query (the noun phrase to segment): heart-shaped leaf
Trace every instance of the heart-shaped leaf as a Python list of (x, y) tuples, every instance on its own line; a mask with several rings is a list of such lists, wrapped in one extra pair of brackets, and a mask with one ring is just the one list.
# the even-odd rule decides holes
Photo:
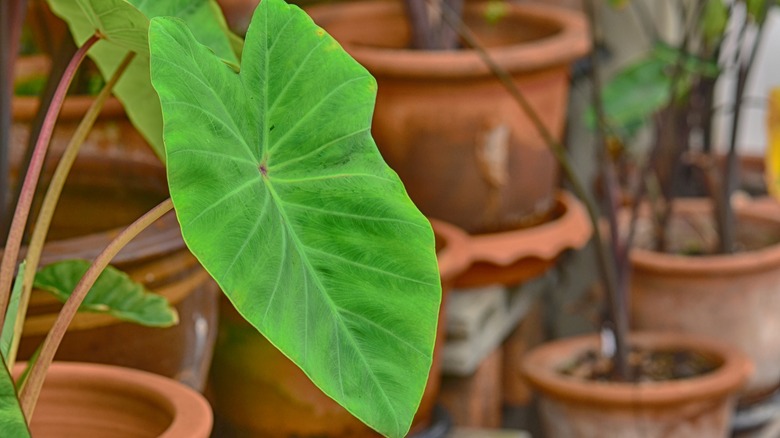
[(377, 84), (370, 75), (298, 8), (277, 0), (263, 0), (255, 11), (244, 46), (240, 74), (235, 73), (196, 40), (180, 20), (155, 18), (150, 27), (152, 81), (162, 103), (170, 191), (187, 245), (224, 290), (239, 312), (310, 377), (317, 386), (370, 426), (389, 436), (404, 436), (418, 406), (430, 366), (441, 294), (432, 231), (428, 222), (411, 203), (396, 175), (383, 161), (369, 133)]
[(0, 375), (0, 436), (7, 437), (12, 437), (27, 438), (31, 436), (26, 423), (25, 418), (18, 400), (16, 389), (12, 378), (6, 365), (4, 360), (0, 357), (1, 366)]
[[(168, 327), (178, 323), (178, 316), (175, 309), (171, 307), (166, 299), (145, 289), (143, 285), (134, 281), (124, 272), (110, 266), (102, 272), (78, 310), (109, 314), (121, 320), (153, 327)], [(75, 259), (62, 261), (45, 266), (37, 272), (34, 283), (35, 287), (49, 292), (62, 301), (66, 301), (89, 267), (91, 262)]]
[(173, 0), (157, 1), (135, 0), (48, 0), (51, 10), (67, 22), (77, 44), (81, 44), (97, 31), (103, 39), (90, 50), (89, 55), (95, 62), (104, 78), (110, 78), (129, 50), (136, 52), (137, 56), (128, 67), (114, 89), (114, 93), (123, 104), (130, 119), (162, 159), (164, 155), (162, 136), (162, 121), (158, 98), (150, 83), (148, 51), (148, 31), (149, 19), (156, 16), (175, 16), (181, 18), (191, 26), (198, 41), (207, 45), (220, 57), (230, 63), (237, 64), (238, 60), (232, 48), (230, 34), (220, 9), (214, 0)]

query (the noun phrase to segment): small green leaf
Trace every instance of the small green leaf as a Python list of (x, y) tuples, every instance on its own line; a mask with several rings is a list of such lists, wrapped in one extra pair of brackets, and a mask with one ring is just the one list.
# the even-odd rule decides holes
[(371, 427), (388, 436), (404, 437), (419, 404), (430, 367), (441, 293), (432, 231), (426, 218), (413, 206), (396, 174), (384, 162), (369, 134), (377, 85), (371, 75), (298, 8), (279, 0), (263, 0), (255, 11), (243, 49), (240, 73), (235, 73), (196, 40), (181, 20), (154, 18), (150, 27), (152, 81), (162, 103), (170, 191), (186, 244), (223, 289), (240, 313), (311, 378), (318, 387)]
[[(621, 138), (630, 138), (643, 126), (650, 121), (652, 115), (669, 103), (671, 96), (672, 78), (675, 68), (681, 68), (681, 76), (677, 83), (678, 88), (675, 94), (678, 98), (688, 93), (694, 78), (698, 76), (715, 77), (721, 72), (715, 61), (702, 59), (679, 51), (675, 48), (658, 43), (648, 55), (630, 64), (618, 72), (605, 85), (602, 91), (606, 121)], [(595, 126), (595, 113), (591, 107), (585, 113), (585, 122), (592, 130)]]
[[(148, 291), (140, 284), (134, 281), (123, 272), (109, 266), (99, 277), (78, 310), (109, 314), (121, 320), (153, 327), (168, 327), (178, 323), (178, 317), (175, 309), (171, 307), (165, 298)], [(91, 263), (85, 260), (67, 260), (45, 266), (36, 275), (34, 287), (50, 292), (63, 302), (68, 298), (89, 267)]]
[(0, 358), (2, 362), (2, 371), (0, 371), (0, 436), (5, 437), (12, 437), (27, 438), (31, 436), (20, 405), (14, 383), (9, 371), (4, 360)]
[[(649, 57), (635, 62), (615, 75), (605, 86), (602, 91), (602, 96), (607, 123), (623, 137), (630, 138), (646, 123), (650, 120), (651, 115), (668, 103), (670, 95), (670, 78), (665, 70), (667, 63), (655, 57)], [(595, 127), (595, 114), (591, 108), (586, 114), (586, 121), (590, 127)]]
[(490, 0), (487, 4), (484, 13), (485, 18), (488, 23), (493, 24), (497, 24), (500, 20), (504, 18), (508, 12), (508, 7), (505, 0)]
[(701, 25), (703, 36), (708, 46), (713, 47), (718, 45), (723, 36), (728, 21), (729, 13), (729, 9), (723, 0), (707, 0), (702, 14)]
[(23, 261), (19, 266), (17, 275), (13, 284), (11, 295), (8, 306), (7, 311), (2, 330), (0, 334), (0, 352), (5, 362), (10, 363), (13, 367), (13, 360), (9, 361), (9, 354), (11, 352), (14, 340), (17, 336), (16, 329), (16, 323), (18, 316), (18, 310), (21, 297), (23, 291), (22, 286), (26, 261)]
[(619, 9), (624, 8), (631, 1), (629, 0), (608, 0), (609, 4), (612, 8)]
[(766, 18), (766, 0), (746, 0), (747, 12), (749, 17), (755, 22), (760, 24), (763, 23)]
[(237, 65), (238, 59), (234, 51), (227, 25), (215, 0), (169, 0), (163, 1), (129, 0), (48, 0), (51, 10), (68, 23), (76, 43), (80, 45), (97, 31), (101, 33), (103, 40), (99, 42), (89, 51), (89, 55), (95, 62), (104, 78), (110, 78), (129, 50), (136, 52), (136, 56), (114, 88), (114, 93), (123, 104), (131, 121), (151, 145), (160, 158), (164, 159), (162, 135), (162, 118), (158, 98), (151, 85), (149, 74), (148, 41), (148, 31), (149, 19), (156, 16), (175, 16), (183, 19), (193, 28), (198, 41), (209, 46), (215, 53), (227, 62)]

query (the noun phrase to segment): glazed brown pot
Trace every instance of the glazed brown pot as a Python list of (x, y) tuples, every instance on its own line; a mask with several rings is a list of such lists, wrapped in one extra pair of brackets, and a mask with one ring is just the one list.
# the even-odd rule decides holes
[[(104, 363), (146, 370), (174, 378), (200, 390), (204, 388), (216, 336), (218, 288), (187, 249), (181, 237), (178, 223), (173, 213), (169, 213), (142, 233), (118, 254), (112, 263), (151, 290), (166, 297), (179, 313), (179, 324), (169, 328), (149, 328), (119, 321), (110, 316), (91, 313), (79, 313), (71, 324), (58, 352), (57, 359)], [(77, 161), (65, 190), (54, 221), (50, 240), (44, 247), (42, 265), (65, 259), (79, 258), (93, 260), (121, 230), (121, 226), (129, 223), (166, 196), (165, 177), (160, 165), (150, 167), (135, 163), (86, 156)], [(27, 359), (42, 341), (52, 324), (60, 307), (59, 302), (46, 292), (33, 291), (20, 347), (20, 358)]]
[[(94, 125), (81, 148), (82, 153), (153, 165), (158, 164), (159, 160), (153, 152), (148, 144), (130, 122), (121, 104), (117, 99), (110, 97), (106, 102)], [(70, 140), (78, 124), (94, 100), (92, 96), (77, 95), (67, 97), (58, 118), (50, 146), (51, 155), (58, 156)], [(23, 153), (22, 145), (26, 145), (30, 134), (30, 126), (36, 114), (40, 103), (38, 98), (33, 96), (14, 96), (12, 103), (12, 113), (11, 142), (14, 146), (11, 151), (11, 162), (19, 162)], [(19, 58), (15, 65), (15, 80), (20, 81), (35, 77), (46, 77), (50, 69), (50, 61), (44, 54)], [(52, 160), (47, 158), (47, 163), (52, 166)]]
[[(208, 391), (217, 421), (217, 433), (227, 436), (299, 437), (378, 437), (378, 435), (318, 389), (299, 368), (282, 354), (239, 315), (227, 299), (223, 298), (220, 316), (220, 327)], [(438, 256), (443, 291), (448, 290), (455, 276), (467, 266), (468, 259), (463, 248), (466, 236), (459, 228), (439, 221), (432, 221), (437, 238)], [(439, 390), (441, 369), (441, 350), (445, 335), (444, 313), (440, 313), (433, 362), (421, 403), (412, 425), (410, 435), (428, 426)]]
[[(67, 362), (55, 362), (48, 372), (41, 395), (32, 418), (31, 431), (34, 437), (101, 437), (124, 438), (152, 437), (171, 438), (208, 438), (212, 428), (212, 413), (210, 407), (203, 396), (178, 382), (150, 373), (113, 366)], [(24, 364), (18, 364), (14, 369), (16, 376), (22, 371)]]
[[(165, 296), (177, 309), (180, 320), (178, 325), (166, 329), (142, 327), (118, 321), (112, 317), (91, 313), (77, 314), (58, 352), (57, 359), (111, 364), (150, 371), (177, 379), (199, 390), (204, 389), (216, 335), (218, 287), (185, 247), (175, 215), (171, 213), (146, 230), (119, 253), (112, 263), (151, 290)], [(83, 147), (69, 176), (52, 224), (43, 253), (41, 264), (72, 258), (94, 259), (122, 229), (168, 196), (165, 169), (127, 119), (117, 100), (110, 100)], [(19, 353), (21, 359), (27, 359), (42, 341), (53, 322), (60, 307), (58, 301), (45, 292), (33, 291)], [(45, 188), (64, 147), (93, 99), (87, 96), (67, 97), (60, 116), (43, 173), (41, 186)], [(17, 177), (23, 147), (27, 142), (37, 98), (16, 96), (13, 101), (12, 176)], [(36, 57), (23, 59), (18, 70), (22, 76), (38, 74), (48, 68), (47, 58)]]
[[(745, 390), (744, 397), (751, 398), (772, 391), (780, 382), (780, 301), (780, 215), (760, 208), (754, 209), (748, 203), (738, 209), (738, 234), (761, 240), (760, 249), (740, 252), (730, 255), (692, 256), (663, 253), (644, 249), (641, 240), (638, 248), (632, 250), (631, 308), (634, 327), (640, 330), (665, 330), (708, 335), (736, 345), (748, 353), (756, 365), (756, 371)], [(675, 203), (675, 215), (671, 227), (671, 241), (680, 244), (689, 241), (699, 241), (702, 236), (707, 240), (706, 233), (700, 230), (713, 230), (710, 204), (704, 200), (686, 200)], [(699, 224), (697, 233), (691, 235), (692, 226), (682, 226), (689, 223)], [(643, 236), (640, 228), (638, 238)]]
[[(540, 223), (553, 207), (558, 174), (556, 161), (526, 115), (485, 65), (474, 50), (442, 51), (433, 52), (409, 50), (410, 30), (400, 1), (368, 1), (315, 6), (307, 10), (314, 20), (336, 38), (353, 57), (368, 69), (379, 83), (372, 133), (380, 150), (390, 166), (399, 174), (415, 204), (428, 216), (442, 219), (473, 233), (500, 231)], [(569, 87), (569, 63), (588, 52), (589, 45), (584, 17), (578, 12), (537, 4), (505, 3), (506, 13), (496, 24), (484, 18), (485, 3), (473, 2), (466, 6), (465, 20), (489, 49), (492, 56), (511, 75), (547, 128), (559, 139), (563, 131)]]
[(558, 438), (599, 438), (607, 436), (626, 438), (686, 438), (693, 437), (724, 438), (730, 435), (730, 422), (737, 393), (747, 380), (752, 368), (749, 358), (743, 353), (727, 344), (704, 337), (674, 333), (638, 333), (631, 337), (632, 344), (649, 349), (668, 349), (697, 351), (721, 365), (713, 371), (696, 377), (671, 381), (634, 383), (625, 383), (585, 380), (581, 378), (564, 375), (559, 371), (588, 350), (597, 350), (599, 340), (597, 336), (584, 336), (547, 343), (530, 351), (522, 361), (522, 371), (538, 395), (540, 413), (547, 436)]

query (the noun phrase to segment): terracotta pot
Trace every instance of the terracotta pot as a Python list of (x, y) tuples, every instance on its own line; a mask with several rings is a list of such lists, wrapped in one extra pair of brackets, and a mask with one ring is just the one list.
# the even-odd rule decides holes
[[(91, 313), (79, 313), (71, 324), (56, 357), (60, 360), (73, 360), (111, 364), (146, 370), (174, 378), (200, 390), (204, 387), (216, 337), (218, 288), (184, 245), (176, 218), (172, 212), (146, 230), (119, 253), (112, 263), (151, 290), (166, 297), (178, 309), (180, 324), (169, 328), (149, 328), (119, 321), (110, 316)], [(77, 161), (57, 212), (49, 242), (44, 246), (43, 265), (59, 260), (77, 258), (92, 260), (118, 233), (123, 225), (129, 223), (166, 196), (164, 172), (160, 165), (154, 167), (85, 156)], [(34, 291), (31, 301), (20, 347), (20, 358), (27, 359), (42, 341), (52, 324), (60, 307), (60, 303), (46, 292)]]
[[(399, 174), (413, 200), (427, 216), (443, 219), (473, 233), (501, 231), (542, 222), (553, 208), (558, 172), (556, 161), (524, 113), (486, 66), (474, 50), (442, 51), (435, 52), (408, 50), (410, 33), (401, 2), (367, 1), (316, 6), (307, 10), (314, 20), (338, 40), (351, 55), (374, 75), (378, 83), (378, 94), (372, 128), (374, 138), (387, 163)], [(475, 2), (466, 6), (465, 20), (488, 48), (493, 58), (508, 71), (549, 130), (559, 139), (563, 131), (568, 98), (569, 64), (589, 50), (585, 21), (581, 13), (539, 4), (506, 3), (506, 15), (495, 24), (484, 18), (485, 3)]]
[[(142, 327), (118, 321), (112, 317), (89, 313), (79, 314), (72, 323), (58, 353), (57, 359), (104, 363), (146, 370), (177, 379), (199, 390), (204, 388), (216, 336), (218, 288), (184, 245), (175, 216), (171, 213), (146, 230), (126, 247), (111, 263), (151, 290), (166, 296), (179, 312), (180, 324), (164, 329)], [(164, 168), (127, 120), (119, 103), (114, 100), (105, 108), (74, 165), (57, 209), (43, 254), (42, 264), (73, 258), (93, 259), (123, 228), (168, 196)], [(58, 301), (45, 292), (34, 291), (20, 347), (20, 358), (28, 359), (46, 335), (60, 307)], [(57, 160), (91, 101), (91, 97), (79, 96), (66, 99), (44, 169), (41, 186), (46, 187)], [(12, 176), (16, 177), (37, 98), (15, 97), (14, 102)], [(23, 66), (35, 72), (46, 69), (48, 62), (45, 58), (24, 59)]]
[(581, 248), (589, 241), (592, 230), (585, 208), (574, 196), (565, 192), (558, 192), (552, 219), (542, 224), (527, 228), (497, 233), (470, 235), (467, 242), (471, 263), (468, 269), (456, 278), (455, 286), (461, 288), (479, 287), (497, 283), (508, 285), (516, 285), (543, 274), (555, 264), (558, 257), (564, 250)]
[[(209, 393), (217, 420), (217, 432), (228, 436), (299, 437), (379, 437), (377, 433), (370, 429), (318, 389), (299, 368), (284, 356), (238, 314), (228, 300), (223, 297), (220, 316), (220, 329), (210, 379)], [(440, 250), (437, 252), (444, 291), (448, 289), (454, 277), (466, 267), (468, 262), (463, 246), (466, 236), (457, 227), (438, 221), (432, 221)], [(444, 319), (440, 316), (432, 366), (422, 400), (412, 425), (410, 435), (425, 429), (430, 422), (440, 385), (441, 363), (440, 351), (445, 338)]]
[[(780, 238), (780, 216), (764, 214), (759, 210), (754, 211), (747, 205), (738, 210), (738, 233), (766, 240), (761, 249), (741, 252), (732, 255), (688, 256), (655, 252), (640, 247), (632, 250), (631, 308), (634, 327), (640, 330), (667, 330), (708, 335), (730, 343), (746, 351), (756, 364), (756, 372), (745, 390), (747, 397), (758, 396), (775, 388), (780, 382), (780, 318)], [(711, 209), (705, 200), (686, 200), (675, 203), (675, 217), (672, 227), (671, 242), (683, 242), (701, 237), (687, 235), (680, 225), (691, 222), (708, 224), (703, 229), (712, 229)]]
[[(111, 96), (106, 102), (94, 126), (81, 148), (82, 153), (90, 154), (153, 165), (158, 164), (159, 160), (141, 135), (131, 124), (120, 102)], [(59, 156), (71, 138), (76, 128), (94, 99), (92, 96), (78, 95), (66, 97), (59, 115), (50, 146), (51, 156)], [(30, 125), (36, 114), (40, 103), (38, 98), (33, 96), (15, 96), (12, 101), (12, 114), (13, 118), (11, 130), (12, 144), (16, 145), (11, 152), (11, 162), (20, 162), (23, 149), (19, 146), (27, 144), (30, 133)], [(46, 76), (50, 68), (50, 61), (45, 55), (37, 55), (18, 59), (15, 65), (15, 73), (17, 81), (36, 76)], [(52, 159), (47, 159), (47, 163), (52, 163)]]
[[(212, 414), (210, 406), (200, 394), (177, 382), (154, 374), (113, 366), (66, 362), (55, 362), (48, 372), (38, 404), (32, 418), (31, 431), (34, 437), (103, 437), (122, 438), (153, 437), (178, 438), (208, 438), (212, 428)], [(13, 368), (16, 375), (23, 371), (22, 363)]]
[(751, 362), (745, 354), (726, 344), (703, 337), (673, 333), (661, 334), (642, 333), (633, 335), (631, 342), (643, 348), (686, 350), (697, 351), (721, 364), (715, 371), (696, 377), (672, 381), (633, 383), (590, 381), (562, 374), (558, 371), (587, 350), (595, 350), (599, 344), (597, 336), (586, 336), (561, 340), (545, 344), (531, 351), (523, 360), (522, 370), (539, 397), (539, 408), (547, 436), (559, 438), (600, 438), (606, 436), (626, 438), (653, 438), (730, 437), (730, 423), (736, 394), (747, 379), (751, 370)]

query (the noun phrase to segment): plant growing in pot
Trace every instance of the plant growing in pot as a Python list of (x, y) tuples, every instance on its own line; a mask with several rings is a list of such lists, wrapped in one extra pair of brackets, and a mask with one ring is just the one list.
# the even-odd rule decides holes
[[(637, 238), (631, 253), (630, 305), (634, 327), (641, 330), (665, 330), (702, 334), (722, 339), (745, 350), (756, 363), (756, 370), (740, 401), (747, 404), (774, 391), (780, 383), (780, 372), (775, 365), (780, 359), (780, 344), (772, 333), (780, 303), (780, 240), (778, 219), (754, 212), (749, 203), (740, 205), (731, 199), (739, 180), (738, 130), (745, 106), (751, 104), (744, 92), (764, 35), (766, 16), (774, 1), (726, 2), (713, 0), (693, 3), (690, 8), (679, 6), (682, 35), (678, 41), (658, 41), (649, 53), (619, 72), (605, 87), (605, 124), (613, 143), (629, 142), (637, 127), (649, 125), (655, 137), (630, 189), (634, 194), (633, 205), (623, 211), (619, 220)], [(732, 112), (724, 158), (716, 146), (716, 117), (720, 111)], [(716, 107), (715, 88), (724, 88), (726, 110)], [(732, 86), (717, 86), (732, 78)], [(704, 199), (693, 200), (684, 197), (693, 195)], [(644, 193), (652, 196), (643, 205)]]
[[(121, 102), (110, 93), (77, 154), (70, 152), (62, 162), (72, 164), (74, 170), (62, 190), (62, 201), (48, 225), (48, 212), (38, 216), (43, 196), (35, 196), (29, 223), (40, 219), (34, 228), (51, 230), (48, 234), (36, 233), (34, 247), (45, 240), (42, 264), (74, 258), (94, 258), (122, 228), (168, 196), (165, 168), (139, 132), (147, 134), (151, 144), (162, 145), (162, 134), (151, 128), (162, 124), (158, 100), (148, 79), (148, 61), (134, 59), (113, 89), (121, 98), (131, 93), (139, 103), (139, 96), (153, 97), (153, 101), (127, 107), (147, 113), (145, 118), (135, 119), (142, 129), (136, 130), (130, 122)], [(186, 248), (174, 215), (170, 214), (147, 230), (115, 259), (114, 264), (149, 289), (166, 297), (179, 312), (181, 323), (163, 330), (156, 330), (125, 323), (109, 316), (83, 313), (77, 315), (58, 351), (58, 359), (105, 363), (141, 369), (173, 377), (200, 391), (204, 387), (212, 354), (217, 322), (217, 286)], [(37, 121), (45, 112), (53, 90), (76, 48), (64, 21), (48, 12), (65, 32), (56, 35), (60, 45), (51, 59), (29, 48), (15, 62), (3, 63), (3, 69), (17, 70), (14, 91), (29, 84), (46, 83), (43, 91), (27, 95), (14, 93), (10, 113), (11, 129), (2, 133), (11, 135), (12, 143), (2, 148), (10, 157), (10, 182), (0, 183), (3, 193), (11, 193), (9, 203), (13, 203), (31, 152), (35, 141)], [(55, 167), (100, 89), (100, 71), (91, 59), (81, 64), (62, 104), (44, 164), (40, 187), (44, 188), (64, 173), (54, 176)], [(56, 317), (59, 301), (37, 289), (32, 292), (26, 325), (19, 347), (19, 358), (28, 359), (46, 335)], [(207, 1), (194, 7), (170, 12), (198, 24), (199, 35), (208, 35), (227, 48), (219, 52), (235, 57), (229, 47), (229, 36), (220, 26), (219, 10)], [(87, 54), (105, 67), (106, 48), (98, 46), (99, 50)], [(1, 31), (11, 33), (22, 31), (20, 19)], [(35, 1), (28, 4), (49, 11), (44, 1)], [(99, 85), (97, 90), (87, 92), (82, 82)], [(106, 81), (112, 76), (114, 65), (104, 69)], [(35, 14), (31, 8), (25, 26), (30, 25)], [(138, 79), (144, 64), (147, 82)], [(149, 125), (155, 112), (159, 121)], [(42, 30), (33, 26), (34, 36)], [(5, 7), (17, 2), (4, 2)], [(11, 214), (0, 215), (10, 220)]]
[[(559, 171), (555, 159), (519, 108), (468, 43), (453, 30), (465, 22), (528, 97), (553, 135), (560, 139), (568, 94), (569, 64), (588, 50), (585, 21), (579, 13), (540, 4), (504, 2), (468, 2), (447, 0), (399, 1), (365, 1), (317, 5), (307, 9), (317, 23), (326, 29), (377, 78), (379, 89), (372, 129), (381, 153), (405, 183), (411, 197), (426, 215), (455, 224), (474, 236), (480, 258), (488, 271), (516, 271), (505, 280), (492, 275), (492, 283), (498, 281), (515, 284), (544, 271), (512, 265), (518, 260), (535, 262), (555, 257), (565, 248), (580, 246), (590, 235), (584, 217), (576, 227), (557, 226), (557, 235), (565, 238), (529, 248), (527, 243), (540, 239), (522, 234), (502, 234), (517, 230), (531, 232), (536, 224), (558, 225), (561, 213), (577, 209), (556, 192)], [(513, 238), (515, 243), (498, 247), (478, 238), (492, 235), (496, 241)]]
[[(431, 362), (440, 298), (440, 286), (431, 226), (410, 201), (396, 175), (384, 164), (369, 133), (376, 85), (372, 77), (301, 11), (279, 0), (264, 0), (255, 11), (242, 52), (240, 68), (225, 62), (210, 49), (197, 41), (183, 20), (167, 17), (149, 18), (124, 0), (78, 2), (94, 32), (78, 50), (82, 57), (96, 41), (125, 49), (123, 57), (149, 57), (151, 82), (161, 102), (168, 183), (172, 199), (164, 201), (125, 230), (96, 258), (76, 286), (25, 379), (17, 402), (13, 380), (2, 372), (5, 435), (22, 436), (64, 328), (102, 270), (125, 243), (168, 210), (175, 209), (186, 243), (243, 316), (304, 371), (322, 390), (371, 427), (388, 436), (404, 436), (421, 397)], [(19, 244), (6, 244), (0, 285), (8, 297)], [(18, 241), (25, 208), (20, 201), (11, 237)]]
[[(554, 342), (533, 350), (523, 361), (523, 371), (531, 385), (540, 392), (542, 417), (549, 434), (558, 437), (598, 437), (607, 433), (620, 436), (727, 436), (730, 431), (730, 418), (736, 394), (747, 380), (751, 370), (751, 362), (745, 354), (728, 344), (701, 336), (676, 334), (640, 333), (628, 336), (628, 311), (627, 302), (630, 267), (628, 262), (631, 232), (627, 241), (620, 232), (617, 219), (617, 187), (614, 175), (614, 162), (609, 158), (606, 145), (601, 150), (600, 160), (605, 186), (605, 200), (609, 237), (600, 239), (597, 209), (571, 170), (571, 164), (564, 153), (556, 154), (577, 192), (586, 202), (594, 228), (600, 268), (608, 297), (607, 315), (602, 337), (592, 336)], [(603, 121), (598, 79), (594, 81), (594, 97), (598, 119)], [(521, 105), (528, 108), (520, 91), (509, 82), (505, 82)], [(562, 151), (551, 135), (544, 135), (553, 150)], [(495, 63), (489, 63), (498, 76), (508, 77)], [(597, 63), (592, 57), (593, 75), (598, 78)], [(664, 369), (662, 374), (653, 376), (652, 369)], [(540, 133), (545, 131), (544, 124), (535, 123)], [(592, 18), (592, 2), (588, 6)]]

